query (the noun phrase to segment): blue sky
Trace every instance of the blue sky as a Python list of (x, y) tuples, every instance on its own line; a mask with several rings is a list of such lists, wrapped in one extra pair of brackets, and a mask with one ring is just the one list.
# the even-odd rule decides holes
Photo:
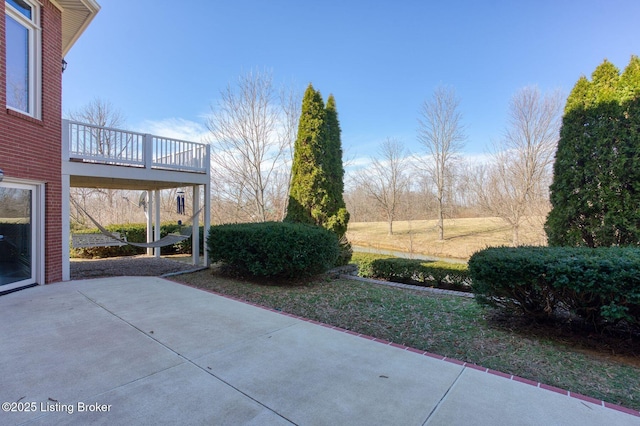
[(103, 8), (67, 56), (68, 67), (63, 76), (63, 111), (75, 111), (97, 97), (108, 100), (126, 116), (128, 129), (200, 141), (206, 117), (224, 87), (250, 69), (270, 69), (277, 84), (293, 84), (302, 92), (310, 82), (326, 96), (335, 94), (346, 155), (352, 158), (372, 155), (381, 141), (389, 137), (401, 139), (410, 150), (417, 151), (416, 133), (419, 108), (439, 84), (452, 86), (458, 95), (468, 138), (464, 150), (467, 155), (483, 154), (505, 131), (509, 99), (522, 87), (536, 84), (542, 91), (561, 90), (566, 96), (581, 75), (589, 75), (606, 58), (623, 70), (632, 54), (640, 55), (640, 0), (550, 0), (528, 1), (329, 0), (319, 1), (290, 0), (97, 0)]

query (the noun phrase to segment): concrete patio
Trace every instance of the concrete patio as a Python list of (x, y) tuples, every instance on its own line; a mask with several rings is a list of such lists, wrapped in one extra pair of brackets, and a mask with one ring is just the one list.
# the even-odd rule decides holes
[(554, 391), (501, 374), (438, 359), (410, 349), (356, 336), (347, 332), (264, 309), (155, 277), (119, 277), (67, 282), (31, 288), (0, 297), (0, 311), (2, 351), (0, 357), (0, 402), (4, 403), (0, 416), (1, 425), (110, 424), (135, 424), (371, 425), (640, 425), (640, 413), (560, 391)]

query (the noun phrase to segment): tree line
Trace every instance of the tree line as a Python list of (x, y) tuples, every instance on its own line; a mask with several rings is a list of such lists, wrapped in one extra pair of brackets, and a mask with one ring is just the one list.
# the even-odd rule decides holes
[[(460, 152), (466, 138), (459, 109), (459, 102), (452, 88), (438, 87), (431, 98), (425, 101), (420, 111), (418, 137), (422, 150), (416, 153), (409, 153), (400, 140), (389, 138), (380, 144), (377, 155), (371, 158), (371, 166), (355, 174), (352, 188), (346, 198), (353, 203), (371, 202), (388, 224), (388, 234), (393, 234), (393, 220), (436, 218), (440, 240), (445, 239), (444, 218), (464, 215), (501, 217), (512, 230), (512, 244), (519, 245), (519, 230), (524, 222), (545, 216), (548, 211), (548, 188), (551, 177), (551, 167), (560, 125), (561, 99), (558, 93), (543, 94), (535, 87), (524, 87), (513, 96), (509, 108), (509, 121), (502, 138), (492, 149), (487, 161), (476, 163), (464, 160)], [(356, 219), (366, 220), (363, 214)], [(417, 203), (422, 209), (414, 209)]]
[[(483, 161), (471, 161), (462, 154), (467, 136), (455, 90), (441, 85), (420, 107), (416, 138), (421, 149), (409, 153), (402, 140), (390, 136), (380, 143), (366, 168), (344, 175), (340, 134), (335, 97), (329, 96), (325, 105), (321, 95), (310, 84), (303, 97), (290, 87), (275, 88), (271, 73), (253, 71), (241, 76), (222, 91), (207, 121), (212, 152), (212, 219), (214, 223), (229, 223), (292, 219), (310, 221), (336, 228), (343, 235), (350, 215), (352, 221), (387, 221), (389, 234), (393, 234), (393, 222), (399, 220), (436, 219), (440, 239), (446, 238), (444, 219), (448, 217), (494, 216), (501, 218), (512, 231), (512, 245), (519, 245), (519, 230), (526, 221), (536, 220), (541, 227), (549, 214), (546, 228), (551, 240), (564, 243), (594, 245), (604, 237), (582, 232), (588, 217), (591, 222), (603, 224), (599, 234), (614, 234), (620, 243), (636, 237), (637, 219), (627, 220), (624, 226), (612, 219), (618, 212), (636, 210), (637, 176), (628, 173), (638, 161), (634, 130), (640, 84), (638, 58), (634, 56), (623, 73), (606, 61), (595, 70), (590, 81), (585, 76), (578, 80), (563, 108), (564, 100), (559, 92), (542, 93), (536, 86), (524, 87), (513, 95), (509, 104), (507, 124), (501, 138), (493, 144)], [(119, 124), (88, 114), (76, 114), (72, 118), (113, 127)], [(576, 145), (592, 143), (600, 141), (591, 148), (581, 151)], [(602, 211), (595, 218), (586, 213), (596, 210)], [(586, 164), (588, 172), (575, 172)], [(344, 191), (344, 197), (331, 197)], [(565, 229), (558, 235), (553, 229)], [(602, 117), (619, 117), (608, 121)], [(318, 167), (307, 171), (312, 163)]]
[[(309, 85), (303, 98), (286, 86), (276, 90), (271, 73), (251, 71), (223, 89), (206, 122), (212, 151), (212, 223), (229, 223), (292, 220), (314, 222), (326, 225), (343, 237), (350, 214), (355, 221), (386, 220), (392, 235), (394, 221), (437, 218), (440, 238), (445, 238), (444, 221), (446, 217), (491, 215), (502, 217), (515, 228), (513, 244), (517, 244), (517, 228), (536, 213), (544, 216), (546, 207), (544, 185), (548, 178), (550, 156), (555, 142), (548, 137), (554, 130), (559, 104), (557, 96), (542, 96), (536, 88), (526, 88), (514, 96), (511, 107), (512, 126), (503, 143), (497, 147), (489, 163), (472, 164), (462, 161), (461, 151), (466, 138), (455, 90), (448, 87), (437, 87), (432, 98), (425, 101), (420, 109), (418, 139), (424, 151), (409, 154), (401, 140), (389, 137), (382, 143), (366, 168), (345, 177), (335, 97), (330, 95), (325, 106), (319, 92)], [(103, 222), (144, 221), (137, 194), (127, 191), (73, 188), (72, 195), (84, 208), (95, 211)], [(123, 114), (106, 101), (96, 99), (81, 110), (69, 115), (74, 120), (115, 128), (125, 126)], [(175, 190), (161, 192), (163, 217), (175, 218)], [(84, 222), (82, 215), (74, 215), (80, 227)], [(107, 140), (104, 149), (111, 149)], [(532, 170), (522, 170), (528, 164)]]

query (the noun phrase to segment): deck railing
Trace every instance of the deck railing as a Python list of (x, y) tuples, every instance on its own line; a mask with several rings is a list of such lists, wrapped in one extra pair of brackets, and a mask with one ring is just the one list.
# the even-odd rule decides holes
[(63, 120), (63, 140), (64, 154), (68, 160), (104, 164), (206, 173), (209, 166), (209, 150), (207, 145), (203, 144), (117, 129), (99, 126), (67, 120)]

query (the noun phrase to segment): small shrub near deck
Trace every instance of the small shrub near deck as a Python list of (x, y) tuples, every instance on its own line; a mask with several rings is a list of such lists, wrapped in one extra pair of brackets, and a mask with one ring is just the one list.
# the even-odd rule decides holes
[(260, 223), (233, 224), (214, 226), (210, 228), (207, 248), (212, 262), (222, 262), (238, 272), (259, 277), (279, 277), (289, 279), (314, 275), (322, 273), (334, 266), (339, 253), (338, 239), (335, 234), (321, 227), (296, 223), (266, 222)]
[(391, 256), (355, 253), (353, 262), (359, 265), (359, 275), (363, 277), (385, 279), (390, 281), (427, 286), (444, 287), (451, 287), (463, 290), (468, 288), (468, 280), (467, 265), (438, 261), (437, 262), (414, 259), (397, 258)]
[[(76, 249), (71, 248), (71, 253), (72, 257), (86, 258), (102, 258), (139, 255), (145, 253), (147, 249), (128, 245), (123, 246), (105, 247), (96, 247)], [(106, 226), (106, 229), (110, 232), (119, 232), (122, 236), (126, 236), (127, 240), (136, 243), (142, 243), (146, 242), (146, 224), (115, 224)], [(180, 242), (160, 249), (162, 255), (191, 253), (192, 242), (192, 238), (190, 237)], [(162, 223), (160, 229), (160, 236), (163, 237), (170, 233), (180, 233), (181, 227), (176, 223)], [(200, 238), (200, 255), (204, 254), (204, 248), (202, 243), (204, 234), (204, 226), (199, 226)], [(73, 233), (100, 233), (98, 228), (75, 231)], [(192, 226), (190, 224), (182, 226), (182, 229)]]
[[(192, 254), (192, 237), (190, 237), (173, 245), (164, 247), (161, 250), (161, 254), (165, 255), (172, 254)], [(169, 233), (177, 233), (184, 232), (184, 229), (191, 226), (191, 224), (183, 225), (182, 228), (175, 223), (163, 224), (161, 227), (161, 238)], [(204, 245), (204, 226), (199, 226), (199, 255), (203, 257), (205, 248)]]
[(536, 317), (550, 317), (562, 312), (569, 312), (579, 316), (594, 324), (614, 323), (624, 320), (633, 324), (640, 324), (640, 249), (633, 247), (572, 248), (566, 247), (521, 247), (515, 248), (502, 247), (486, 249), (476, 253), (469, 259), (469, 272), (472, 279), (474, 292), (478, 302), (510, 311)]

